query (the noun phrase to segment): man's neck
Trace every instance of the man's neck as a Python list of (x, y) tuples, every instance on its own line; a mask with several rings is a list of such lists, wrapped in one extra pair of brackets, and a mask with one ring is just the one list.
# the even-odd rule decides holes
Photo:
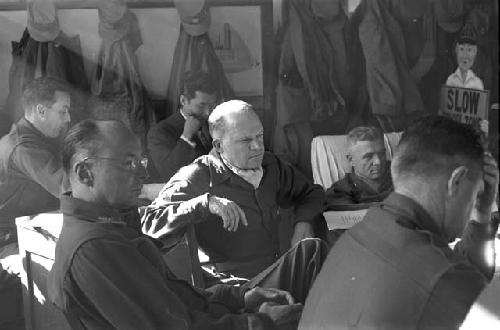
[(31, 124), (38, 132), (44, 136), (44, 137), (49, 138), (44, 132), (43, 128), (37, 121), (32, 118), (28, 116), (24, 116), (25, 120)]

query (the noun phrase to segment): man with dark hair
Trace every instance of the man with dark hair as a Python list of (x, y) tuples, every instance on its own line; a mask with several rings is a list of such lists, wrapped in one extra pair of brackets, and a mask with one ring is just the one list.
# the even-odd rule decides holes
[[(17, 257), (18, 251), (15, 218), (21, 216), (56, 210), (59, 208), (59, 195), (64, 188), (62, 183), (64, 178), (59, 156), (60, 150), (59, 137), (67, 130), (70, 120), (70, 95), (64, 85), (52, 78), (38, 78), (27, 84), (23, 91), (22, 100), (25, 116), (13, 125), (9, 133), (0, 139), (0, 288), (4, 294), (0, 300), (8, 304), (16, 305), (16, 297), (9, 297), (7, 288), (21, 288), (19, 273), (22, 268), (22, 261)], [(0, 324), (6, 327), (15, 326), (6, 324), (7, 320), (1, 320)], [(5, 310), (5, 306), (0, 303), (0, 308)], [(22, 310), (22, 306), (17, 306), (18, 310)]]
[(380, 130), (374, 127), (356, 127), (349, 132), (347, 136), (347, 159), (351, 165), (352, 170), (342, 179), (334, 183), (332, 187), (327, 190), (326, 194), (329, 205), (344, 204), (352, 204), (376, 202), (380, 202), (393, 191), (393, 187), (389, 169), (390, 165), (386, 158), (386, 151), (383, 134)]
[(59, 204), (58, 198), (61, 192), (63, 179), (63, 173), (60, 163), (60, 145), (59, 138), (66, 132), (70, 122), (70, 95), (64, 85), (53, 79), (45, 77), (34, 80), (25, 87), (23, 94), (24, 117), (11, 127), (11, 131), (0, 140), (0, 219), (7, 221), (13, 226), (15, 217), (59, 209)]
[[(344, 233), (333, 247), (307, 298), (299, 329), (342, 329), (365, 328), (396, 329), (458, 329), (477, 297), (492, 278), (494, 271), (494, 248), (492, 241), (499, 225), (491, 217), (491, 210), (498, 192), (498, 167), (490, 153), (483, 150), (479, 134), (471, 127), (443, 117), (431, 116), (419, 120), (405, 132), (393, 158), (391, 168), (395, 191), (380, 204), (369, 209), (365, 219)], [(461, 241), (452, 250), (448, 244), (459, 237)]]
[[(204, 205), (212, 212), (196, 219), (194, 223), (196, 234), (200, 247), (208, 254), (218, 273), (225, 273), (248, 279), (253, 278), (262, 272), (267, 273), (269, 268), (280, 269), (282, 273), (290, 275), (299, 283), (298, 278), (305, 270), (317, 267), (319, 263), (311, 259), (302, 264), (298, 262), (289, 262), (297, 255), (303, 254), (303, 246), (317, 240), (310, 240), (305, 244), (297, 244), (305, 238), (311, 238), (318, 235), (324, 224), (322, 214), (325, 205), (323, 188), (311, 183), (297, 170), (274, 155), (264, 151), (262, 123), (250, 104), (237, 100), (231, 100), (218, 105), (209, 117), (209, 125), (214, 148), (209, 154), (200, 157), (191, 164), (182, 168), (165, 186), (158, 197), (149, 208), (142, 229), (157, 238), (181, 237), (187, 226), (194, 222), (176, 221), (156, 222), (153, 216), (162, 209), (164, 203), (183, 201), (200, 196), (208, 195), (209, 202)], [(282, 221), (289, 221), (293, 228), (291, 243), (292, 249), (281, 255), (279, 236), (280, 207), (286, 208), (294, 206), (294, 218)], [(294, 272), (287, 267), (293, 264)]]
[[(117, 121), (94, 121), (86, 120), (72, 127), (65, 140), (63, 154), (63, 163), (71, 182), (71, 192), (61, 196), (61, 210), (64, 216), (64, 223), (56, 247), (54, 264), (49, 274), (47, 284), (49, 299), (63, 311), (73, 329), (274, 329), (280, 326), (296, 327), (302, 306), (295, 303), (290, 293), (278, 289), (249, 288), (238, 288), (226, 285), (218, 285), (207, 290), (196, 289), (184, 281), (177, 279), (165, 264), (159, 249), (161, 243), (141, 233), (137, 202), (146, 174), (147, 160), (141, 154), (140, 140), (122, 123)], [(200, 205), (207, 196), (201, 196), (185, 203), (173, 203), (165, 207), (162, 215), (174, 221), (194, 221), (200, 214)]]
[(181, 108), (170, 116), (156, 124), (148, 133), (148, 149), (158, 175), (161, 182), (165, 182), (182, 167), (190, 163), (196, 158), (209, 152), (212, 147), (207, 124), (207, 120), (216, 103), (216, 87), (208, 73), (200, 71), (186, 74), (182, 93), (180, 99)]

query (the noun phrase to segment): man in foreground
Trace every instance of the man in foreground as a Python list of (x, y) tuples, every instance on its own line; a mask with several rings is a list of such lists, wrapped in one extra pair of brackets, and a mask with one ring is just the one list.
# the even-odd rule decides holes
[[(220, 285), (205, 291), (196, 289), (175, 277), (166, 266), (157, 247), (160, 243), (141, 233), (136, 203), (147, 174), (145, 170), (146, 162), (142, 156), (140, 143), (133, 133), (120, 122), (112, 121), (99, 122), (88, 120), (75, 125), (65, 139), (63, 154), (63, 165), (70, 178), (72, 193), (61, 196), (61, 210), (64, 215), (64, 224), (56, 247), (55, 262), (48, 278), (48, 296), (65, 314), (73, 328), (98, 329), (191, 329), (195, 328), (214, 329), (266, 329), (281, 325), (296, 326), (301, 309), (301, 304), (293, 304), (293, 299), (288, 292), (272, 289), (255, 288), (251, 290)], [(182, 210), (189, 208), (190, 204), (172, 204), (166, 212), (171, 218), (191, 216)]]
[[(471, 127), (437, 115), (419, 120), (405, 132), (392, 161), (391, 169), (395, 191), (378, 206), (372, 207), (362, 221), (343, 234), (331, 251), (307, 299), (299, 329), (345, 329), (368, 328), (395, 329), (457, 329), (463, 321), (473, 303), (493, 276), (494, 264), (491, 260), (492, 241), (499, 225), (491, 220), (491, 210), (498, 191), (498, 168), (490, 153), (484, 151), (478, 133)], [(460, 236), (461, 240), (452, 251), (448, 244)]]
[[(195, 230), (199, 245), (209, 256), (217, 271), (248, 279), (252, 278), (273, 264), (284, 272), (292, 271), (277, 261), (281, 257), (278, 227), (279, 223), (279, 208), (294, 206), (295, 215), (293, 219), (283, 219), (293, 224), (294, 230), (291, 240), (292, 247), (305, 238), (310, 238), (316, 235), (315, 229), (320, 228), (324, 206), (324, 193), (321, 187), (312, 184), (298, 171), (272, 154), (264, 151), (262, 123), (250, 104), (238, 100), (232, 100), (218, 105), (209, 118), (209, 126), (213, 141), (214, 149), (208, 154), (197, 159), (192, 164), (181, 169), (166, 185), (147, 212), (142, 229), (154, 237), (164, 239), (180, 238), (192, 222), (174, 221), (157, 221), (154, 216), (161, 212), (163, 205), (173, 202), (184, 201), (203, 196), (209, 200), (202, 207), (205, 215), (195, 219)], [(295, 266), (295, 272), (303, 274), (314, 263), (312, 259), (309, 263)], [(294, 259), (293, 254), (301, 250), (302, 246), (287, 255), (285, 259)]]
[(334, 183), (333, 186), (326, 191), (327, 200), (329, 205), (348, 204), (354, 204), (376, 202), (380, 202), (390, 194), (393, 190), (393, 186), (390, 173), (390, 164), (386, 158), (386, 151), (383, 134), (380, 130), (374, 127), (356, 127), (349, 132), (347, 136), (347, 157), (352, 169), (344, 178)]
[(212, 148), (212, 144), (208, 129), (207, 120), (216, 103), (216, 87), (208, 73), (200, 71), (186, 74), (182, 93), (180, 97), (180, 108), (167, 118), (161, 121), (151, 128), (148, 134), (148, 148), (156, 170), (160, 177), (156, 179), (162, 182), (168, 181), (181, 167), (189, 164), (196, 158), (209, 152)]

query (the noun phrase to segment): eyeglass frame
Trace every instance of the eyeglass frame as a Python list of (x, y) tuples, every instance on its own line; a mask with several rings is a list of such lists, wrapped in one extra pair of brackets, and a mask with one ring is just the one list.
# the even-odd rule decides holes
[(143, 156), (140, 160), (135, 158), (131, 160), (130, 165), (124, 165), (123, 162), (125, 161), (124, 159), (116, 158), (105, 157), (93, 156), (87, 156), (81, 160), (81, 162), (85, 162), (90, 159), (103, 160), (117, 161), (122, 163), (122, 165), (128, 170), (132, 172), (136, 172), (139, 168), (139, 166), (143, 168), (146, 172), (147, 170), (147, 166), (149, 162), (148, 158)]

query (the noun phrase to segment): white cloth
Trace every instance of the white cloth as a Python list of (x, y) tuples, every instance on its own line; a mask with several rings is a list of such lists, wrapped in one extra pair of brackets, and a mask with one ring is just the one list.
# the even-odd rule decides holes
[(235, 174), (243, 179), (249, 183), (256, 189), (259, 187), (261, 179), (262, 179), (263, 175), (263, 170), (261, 165), (258, 169), (242, 169), (235, 166), (234, 166), (221, 155), (221, 158), (225, 165)]
[(482, 80), (474, 74), (472, 70), (468, 70), (465, 80), (466, 81), (462, 80), (462, 79), (459, 67), (457, 70), (448, 77), (446, 84), (447, 86), (476, 89), (479, 90), (484, 90), (484, 86)]
[[(343, 178), (346, 173), (350, 172), (350, 166), (346, 158), (347, 150), (347, 146), (346, 135), (330, 135), (326, 136), (317, 136), (312, 140), (311, 149), (311, 161), (314, 183), (319, 184), (326, 190), (333, 185), (333, 183)], [(386, 156), (388, 160), (392, 160), (392, 155), (401, 137), (401, 132), (389, 133), (384, 135), (384, 142), (386, 149)]]

